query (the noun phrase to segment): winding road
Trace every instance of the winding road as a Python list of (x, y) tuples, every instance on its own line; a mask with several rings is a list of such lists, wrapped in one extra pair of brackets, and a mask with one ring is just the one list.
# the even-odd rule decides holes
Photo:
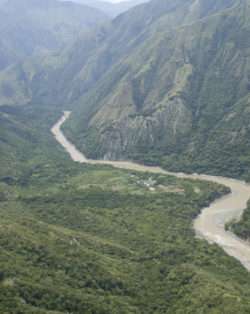
[(154, 173), (158, 173), (170, 175), (180, 178), (196, 179), (213, 182), (225, 185), (231, 189), (231, 193), (215, 201), (208, 207), (203, 209), (200, 215), (194, 220), (194, 228), (198, 237), (205, 239), (210, 243), (216, 243), (228, 254), (239, 260), (246, 269), (250, 272), (250, 245), (236, 236), (232, 233), (225, 230), (224, 225), (234, 219), (239, 219), (247, 205), (247, 202), (250, 197), (250, 185), (243, 181), (222, 177), (194, 174), (175, 173), (166, 171), (159, 167), (153, 167), (141, 165), (132, 162), (124, 161), (116, 161), (94, 160), (87, 159), (65, 136), (62, 131), (61, 127), (71, 114), (69, 111), (65, 111), (63, 115), (56, 124), (52, 127), (51, 131), (56, 139), (70, 155), (73, 161), (81, 163), (98, 164), (104, 164), (119, 168)]

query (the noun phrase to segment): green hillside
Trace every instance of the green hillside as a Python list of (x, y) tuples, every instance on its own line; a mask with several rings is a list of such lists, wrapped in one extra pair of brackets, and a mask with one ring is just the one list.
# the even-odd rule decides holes
[[(49, 131), (49, 127), (58, 116), (55, 110), (28, 107), (24, 108), (1, 108), (1, 137), (0, 212), (1, 218), (0, 239), (0, 313), (16, 314), (21, 313), (137, 313), (249, 313), (250, 306), (249, 301), (250, 294), (249, 275), (237, 261), (227, 255), (215, 245), (210, 245), (204, 241), (195, 239), (192, 227), (192, 220), (206, 204), (226, 191), (223, 187), (205, 182), (182, 180), (167, 176), (116, 170), (107, 166), (98, 166), (79, 165), (72, 162), (55, 141)], [(7, 152), (13, 159), (6, 163), (1, 152)], [(154, 182), (154, 190), (147, 188), (148, 181)]]
[[(158, 36), (157, 25), (162, 26), (162, 34), (183, 24), (189, 23), (198, 19), (205, 13), (200, 10), (196, 15), (189, 11), (190, 1), (179, 0), (174, 2), (170, 1), (153, 1), (148, 4), (142, 5), (133, 9), (117, 18), (110, 23), (104, 25), (91, 34), (83, 34), (72, 47), (61, 53), (48, 58), (48, 56), (34, 59), (6, 70), (0, 77), (0, 85), (1, 89), (10, 88), (14, 93), (0, 93), (0, 104), (15, 104), (17, 101), (15, 97), (19, 94), (24, 100), (27, 93), (31, 96), (27, 99), (38, 103), (43, 102), (47, 103), (52, 102), (64, 103), (68, 104), (77, 101), (81, 103), (81, 107), (86, 108), (80, 99), (87, 92), (98, 86), (96, 84), (108, 73), (115, 71), (109, 79), (111, 85), (102, 87), (98, 87), (98, 91), (105, 93), (114, 91), (112, 83), (118, 81), (121, 75), (125, 75), (129, 70), (127, 62), (127, 58), (131, 59), (134, 54), (139, 55), (138, 49), (149, 47), (145, 52), (151, 53)], [(221, 7), (221, 1), (215, 1), (215, 5), (210, 5), (207, 14), (215, 12)], [(225, 7), (232, 4), (232, 0), (227, 0), (223, 2)], [(153, 42), (151, 43), (153, 35), (152, 31), (156, 28), (157, 36), (153, 38)], [(100, 99), (93, 98), (94, 106), (98, 105), (97, 100)], [(132, 67), (136, 65), (132, 63)], [(141, 67), (141, 63), (137, 65)], [(161, 25), (163, 20), (164, 25)]]
[[(249, 19), (250, 11), (249, 0), (231, 3), (225, 0), (226, 9), (216, 5), (216, 0), (209, 15), (205, 2), (200, 1), (200, 5), (185, 1), (189, 10), (182, 5), (157, 19), (132, 40), (127, 43), (132, 47), (127, 54), (126, 47), (121, 50), (125, 55), (109, 68), (90, 91), (77, 101), (77, 108), (69, 126), (73, 137), (77, 142), (91, 157), (128, 158), (162, 164), (165, 168), (217, 173), (233, 176), (249, 178), (249, 128), (248, 124), (249, 84)], [(93, 62), (89, 61), (86, 67), (89, 74)], [(171, 24), (178, 21), (177, 16), (181, 22), (178, 27)], [(118, 26), (114, 34), (119, 34)], [(101, 51), (100, 61), (104, 56)], [(123, 42), (128, 42), (125, 37)], [(123, 25), (121, 20), (119, 25)]]
[[(54, 1), (25, 0), (32, 8), (32, 13), (28, 10), (23, 17), (29, 26), (31, 16), (36, 38), (49, 29), (58, 41), (53, 47), (42, 41), (31, 43), (36, 50), (41, 43), (46, 53), (31, 51), (28, 57), (23, 59), (22, 52), (31, 33), (17, 32), (0, 39), (1, 70), (0, 78), (0, 313), (9, 314), (194, 314), (250, 314), (250, 275), (240, 263), (217, 246), (196, 238), (193, 228), (193, 221), (201, 209), (217, 198), (229, 192), (226, 188), (212, 183), (179, 179), (170, 176), (121, 170), (106, 166), (94, 166), (74, 163), (50, 134), (50, 128), (60, 116), (63, 109), (72, 109), (72, 115), (65, 126), (65, 132), (87, 155), (95, 158), (132, 159), (153, 164), (160, 164), (169, 169), (207, 172), (250, 179), (249, 139), (250, 71), (249, 65), (250, 33), (250, 0), (156, 0), (133, 9), (111, 21), (97, 26), (86, 23), (93, 30), (75, 34), (82, 11), (69, 2), (64, 3), (66, 9)], [(242, 237), (249, 239), (249, 207), (241, 221), (226, 226)], [(7, 40), (18, 47), (18, 63), (10, 56), (14, 46), (1, 46), (1, 40)], [(23, 2), (10, 0), (12, 4), (22, 12)], [(70, 23), (58, 29), (64, 19)], [(24, 45), (10, 37), (15, 34)], [(65, 27), (71, 35), (66, 37)], [(56, 15), (58, 20), (50, 19)]]
[(32, 102), (46, 104), (70, 105), (73, 109), (73, 114), (65, 129), (67, 133), (88, 156), (95, 158), (124, 159), (132, 159), (162, 166), (169, 169), (213, 173), (250, 179), (250, 163), (249, 129), (249, 53), (250, 27), (249, 23), (250, 7), (249, 0), (235, 1), (228, 0), (220, 1), (214, 0), (210, 2), (189, 0), (161, 1), (154, 0), (148, 4), (139, 6), (118, 17), (110, 23), (102, 26), (92, 33), (84, 34), (72, 47), (52, 56), (33, 59), (8, 69), (0, 74), (0, 105)]

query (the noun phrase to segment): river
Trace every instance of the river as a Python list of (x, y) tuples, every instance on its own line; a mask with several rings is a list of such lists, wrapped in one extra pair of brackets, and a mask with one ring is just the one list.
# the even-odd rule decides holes
[(142, 165), (127, 161), (116, 161), (94, 160), (87, 159), (65, 136), (62, 131), (61, 127), (71, 114), (69, 111), (65, 111), (63, 115), (56, 124), (52, 127), (51, 131), (57, 141), (61, 144), (71, 157), (73, 161), (81, 163), (98, 164), (104, 164), (119, 168), (130, 170), (134, 170), (153, 173), (159, 173), (174, 176), (180, 178), (188, 178), (188, 179), (209, 181), (225, 185), (231, 189), (231, 193), (211, 203), (209, 207), (203, 209), (201, 213), (194, 221), (194, 228), (198, 237), (205, 239), (210, 243), (217, 243), (226, 253), (240, 261), (243, 266), (250, 272), (250, 246), (248, 242), (242, 240), (232, 233), (225, 230), (225, 224), (229, 222), (233, 219), (239, 219), (247, 205), (247, 202), (250, 197), (250, 185), (243, 181), (222, 177), (199, 174), (189, 174), (168, 172), (159, 167), (154, 167)]

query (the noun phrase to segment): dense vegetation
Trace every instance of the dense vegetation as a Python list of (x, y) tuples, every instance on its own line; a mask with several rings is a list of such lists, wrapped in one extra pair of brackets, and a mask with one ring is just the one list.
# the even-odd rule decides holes
[(223, 0), (204, 1), (186, 0), (170, 1), (155, 0), (129, 11), (91, 33), (84, 33), (76, 43), (60, 54), (32, 59), (7, 69), (0, 74), (0, 105), (31, 101), (41, 104), (64, 104), (73, 108), (73, 114), (67, 125), (65, 130), (74, 142), (91, 157), (121, 159), (127, 158), (154, 164), (160, 164), (167, 169), (215, 173), (250, 180), (249, 105), (249, 76), (250, 0)]
[[(72, 118), (66, 126), (66, 132), (90, 157), (129, 158), (153, 164), (160, 164), (167, 168), (218, 173), (250, 179), (249, 128), (249, 0), (235, 1), (155, 0), (118, 17), (109, 25), (102, 26), (92, 33), (86, 33), (71, 47), (56, 55), (35, 57), (30, 49), (32, 58), (8, 67), (13, 62), (22, 61), (22, 55), (0, 60), (0, 103), (0, 314), (61, 314), (103, 313), (193, 314), (250, 313), (250, 275), (236, 260), (228, 256), (218, 247), (196, 238), (192, 226), (193, 220), (204, 206), (227, 191), (223, 186), (203, 182), (178, 179), (168, 176), (120, 170), (105, 166), (80, 165), (72, 162), (53, 138), (48, 130), (60, 115), (62, 105), (73, 108)], [(249, 239), (250, 207), (241, 222), (228, 226), (242, 237)], [(30, 25), (30, 13), (24, 17), (28, 31), (44, 14), (44, 4), (53, 4), (53, 11), (62, 5), (53, 0), (45, 1)], [(54, 21), (36, 29), (36, 37), (50, 29), (52, 37), (60, 38), (60, 31)], [(79, 21), (75, 15), (68, 26), (72, 35)], [(8, 2), (21, 10), (23, 2), (11, 0)], [(73, 39), (63, 37), (56, 49)], [(7, 41), (2, 37), (4, 51), (8, 57)], [(58, 14), (60, 26), (65, 15)], [(15, 42), (11, 36), (20, 33), (10, 32), (10, 42)], [(46, 42), (42, 50), (50, 48)], [(41, 2), (30, 0), (33, 5)], [(35, 50), (40, 48), (33, 42)], [(67, 2), (66, 6), (75, 6)]]
[(232, 231), (237, 235), (243, 239), (249, 241), (250, 237), (250, 202), (249, 200), (248, 205), (241, 218), (240, 221), (235, 222), (235, 221), (230, 222), (227, 226), (226, 226), (228, 230)]
[[(180, 180), (168, 176), (147, 174), (118, 170), (105, 166), (78, 165), (70, 161), (49, 133), (49, 127), (58, 116), (55, 109), (27, 107), (23, 109), (11, 108), (2, 108), (1, 119), (7, 123), (1, 123), (2, 130), (0, 147), (8, 147), (8, 156), (14, 156), (7, 164), (1, 156), (0, 163), (4, 162), (0, 177), (0, 213), (1, 217), (0, 238), (0, 312), (7, 313), (167, 313), (249, 313), (250, 305), (248, 301), (250, 296), (249, 275), (240, 264), (217, 247), (195, 238), (191, 220), (199, 213), (201, 207), (225, 192), (224, 188), (217, 185), (196, 181)], [(23, 145), (17, 145), (21, 139)]]
[[(176, 170), (207, 172), (250, 179), (249, 110), (249, 63), (250, 5), (249, 0), (243, 1), (211, 1), (209, 6), (205, 1), (178, 1), (173, 5), (155, 1), (151, 4), (151, 8), (145, 7), (151, 13), (149, 22), (146, 12), (137, 10), (137, 15), (127, 15), (118, 21), (115, 29), (105, 44), (117, 45), (117, 51), (122, 44), (114, 40), (119, 35), (124, 38), (124, 32), (119, 29), (130, 21), (127, 33), (130, 37), (130, 41), (123, 40), (127, 45), (105, 75), (79, 102), (71, 121), (68, 125), (68, 133), (91, 157), (128, 158), (145, 162), (159, 164), (166, 168)], [(101, 49), (97, 60), (104, 60), (105, 55)], [(144, 16), (142, 21), (136, 17)]]

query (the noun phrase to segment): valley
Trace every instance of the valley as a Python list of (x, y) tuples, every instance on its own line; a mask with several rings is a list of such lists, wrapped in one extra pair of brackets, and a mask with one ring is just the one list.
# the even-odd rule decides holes
[(204, 238), (210, 243), (216, 243), (220, 246), (230, 255), (238, 259), (250, 272), (250, 246), (248, 242), (245, 242), (238, 238), (232, 233), (225, 231), (226, 224), (234, 220), (239, 220), (241, 217), (250, 197), (250, 185), (242, 181), (223, 177), (218, 177), (199, 174), (188, 174), (168, 172), (160, 168), (141, 165), (135, 163), (122, 161), (88, 160), (72, 143), (68, 141), (62, 132), (61, 127), (70, 116), (70, 112), (64, 112), (62, 117), (51, 130), (57, 140), (65, 149), (69, 154), (73, 161), (98, 165), (102, 164), (110, 165), (117, 168), (140, 171), (148, 173), (155, 173), (171, 175), (180, 178), (184, 178), (196, 180), (201, 180), (214, 182), (228, 187), (231, 192), (228, 196), (223, 196), (221, 200), (217, 200), (208, 207), (202, 210), (202, 212), (194, 222), (194, 228), (198, 236)]
[[(75, 163), (67, 155), (61, 145), (57, 145), (50, 131), (51, 125), (60, 118), (60, 123), (56, 125), (56, 130), (63, 121), (60, 117), (60, 108), (36, 108), (32, 106), (24, 109), (13, 108), (3, 114), (2, 119), (9, 119), (7, 124), (0, 124), (6, 132), (0, 134), (5, 137), (6, 144), (14, 156), (14, 146), (20, 159), (14, 158), (1, 169), (0, 184), (1, 245), (0, 262), (1, 275), (0, 311), (8, 313), (35, 313), (44, 314), (73, 312), (78, 314), (87, 313), (173, 313), (184, 310), (191, 313), (211, 313), (211, 309), (216, 312), (231, 314), (237, 311), (248, 314), (250, 291), (249, 285), (250, 275), (238, 261), (224, 253), (218, 246), (196, 238), (193, 228), (193, 221), (199, 214), (202, 208), (229, 192), (227, 188), (216, 183), (174, 177), (160, 172), (158, 168), (151, 172), (145, 172), (144, 166), (118, 163), (116, 168), (108, 164)], [(13, 136), (13, 132), (21, 137), (25, 144), (20, 147), (14, 144), (20, 140)], [(32, 135), (34, 146), (31, 145), (29, 134)]]
[(130, 0), (117, 4), (95, 0), (60, 1), (56, 0), (0, 0), (0, 289), (0, 313), (11, 314), (250, 314), (250, 66), (250, 0)]

